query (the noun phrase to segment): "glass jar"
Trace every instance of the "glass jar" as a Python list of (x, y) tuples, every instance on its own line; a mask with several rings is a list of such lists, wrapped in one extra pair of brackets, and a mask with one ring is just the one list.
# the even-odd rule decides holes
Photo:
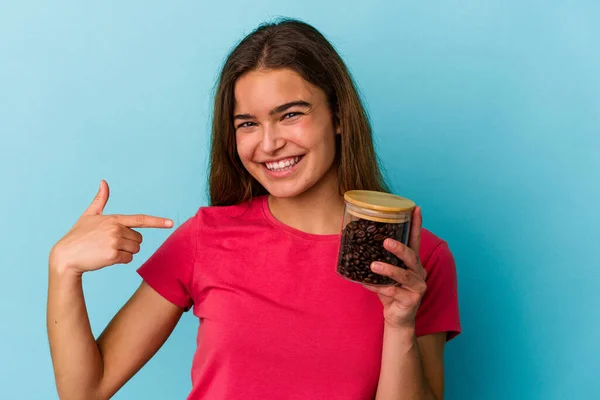
[(344, 193), (345, 206), (337, 268), (337, 274), (344, 278), (354, 282), (376, 285), (396, 285), (395, 281), (390, 278), (376, 273), (371, 270), (370, 266), (373, 261), (381, 261), (406, 269), (404, 262), (383, 247), (383, 241), (387, 238), (392, 238), (406, 245), (408, 243), (411, 219), (415, 203), (408, 199), (395, 195), (382, 192), (359, 190), (352, 190)]

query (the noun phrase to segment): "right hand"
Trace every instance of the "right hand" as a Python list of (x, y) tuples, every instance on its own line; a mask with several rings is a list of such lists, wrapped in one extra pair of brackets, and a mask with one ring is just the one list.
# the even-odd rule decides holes
[(109, 188), (107, 183), (102, 179), (98, 193), (92, 203), (66, 235), (57, 242), (51, 250), (49, 259), (51, 268), (57, 268), (63, 271), (71, 271), (79, 274), (119, 263), (126, 264), (132, 261), (133, 255), (139, 252), (142, 239), (142, 234), (130, 228), (170, 228), (174, 225), (172, 220), (140, 214), (134, 215), (102, 215), (109, 197)]

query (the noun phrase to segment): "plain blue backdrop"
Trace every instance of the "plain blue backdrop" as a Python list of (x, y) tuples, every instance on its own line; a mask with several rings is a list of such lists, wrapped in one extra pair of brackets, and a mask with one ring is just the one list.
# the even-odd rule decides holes
[[(463, 334), (447, 345), (447, 399), (600, 399), (599, 261), (600, 191), (600, 7), (598, 2), (468, 1), (300, 1), (159, 1), (51, 2), (26, 0), (0, 3), (0, 208), (2, 215), (0, 301), (0, 398), (5, 399), (56, 399), (45, 327), (48, 252), (91, 202), (102, 178), (109, 182), (112, 192), (106, 213), (145, 213), (173, 218), (178, 225), (207, 202), (206, 182), (212, 90), (221, 63), (232, 46), (261, 22), (279, 16), (300, 17), (320, 29), (339, 50), (357, 81), (371, 117), (381, 158), (395, 192), (413, 199), (422, 206), (426, 226), (448, 241), (457, 259)], [(116, 399), (184, 399), (188, 391), (197, 322), (188, 312), (157, 356), (117, 394)], [(98, 335), (139, 284), (135, 270), (165, 239), (170, 231), (143, 231), (146, 243), (132, 264), (112, 267), (83, 278), (93, 331)]]

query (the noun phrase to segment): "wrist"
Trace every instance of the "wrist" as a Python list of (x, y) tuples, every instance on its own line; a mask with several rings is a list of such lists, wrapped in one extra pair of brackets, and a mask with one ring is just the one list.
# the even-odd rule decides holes
[(383, 340), (386, 353), (390, 351), (398, 355), (406, 355), (413, 352), (417, 347), (417, 339), (414, 327), (403, 327), (386, 325), (384, 329)]
[(81, 279), (83, 272), (70, 264), (61, 260), (56, 250), (52, 249), (49, 256), (49, 274), (62, 279)]
[(413, 324), (401, 325), (397, 325), (391, 324), (386, 321), (384, 325), (384, 330), (398, 335), (404, 335), (402, 336), (412, 337), (416, 336), (416, 332), (415, 325)]

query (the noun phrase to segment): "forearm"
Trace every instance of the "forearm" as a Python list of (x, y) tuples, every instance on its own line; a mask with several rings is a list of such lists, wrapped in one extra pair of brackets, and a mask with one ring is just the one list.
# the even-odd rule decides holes
[(61, 399), (97, 399), (96, 392), (102, 377), (103, 371), (102, 357), (91, 330), (83, 293), (81, 275), (73, 274), (50, 265), (49, 272), (48, 302), (47, 307), (47, 327), (51, 353), (58, 392)]
[(377, 391), (376, 400), (402, 400), (406, 399), (417, 400), (437, 400), (425, 378), (416, 337), (413, 329), (405, 329), (393, 328), (386, 325), (384, 331), (381, 368)]

